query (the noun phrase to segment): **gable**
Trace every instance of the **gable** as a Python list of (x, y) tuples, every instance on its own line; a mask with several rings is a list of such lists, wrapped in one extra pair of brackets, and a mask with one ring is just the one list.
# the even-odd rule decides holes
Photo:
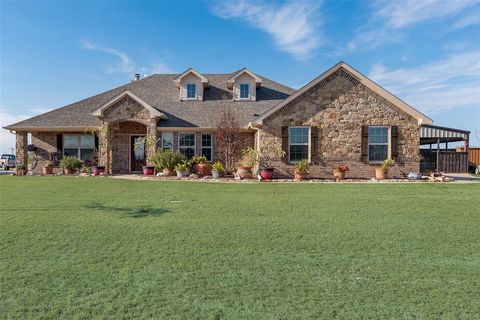
[(281, 114), (282, 109), (288, 109), (293, 107), (300, 101), (312, 93), (320, 90), (337, 77), (341, 77), (349, 81), (354, 85), (362, 85), (368, 92), (386, 105), (417, 120), (421, 124), (430, 124), (434, 121), (425, 115), (412, 107), (397, 97), (387, 91), (360, 73), (344, 62), (341, 62), (336, 65), (319, 76), (310, 82), (295, 93), (266, 112), (257, 117), (252, 123), (261, 124), (265, 121), (271, 120)]
[[(127, 105), (136, 105), (140, 107), (142, 111), (147, 113), (150, 118), (163, 118), (166, 116), (159, 111), (148, 104), (130, 91), (126, 91), (114, 97), (91, 112), (91, 115), (99, 117), (104, 117), (107, 113), (111, 113), (113, 109), (117, 108), (120, 106), (124, 106), (126, 101)], [(127, 110), (123, 110), (126, 115), (129, 111)], [(135, 104), (132, 104), (133, 101)]]
[(248, 79), (248, 81), (254, 83), (257, 88), (261, 86), (262, 80), (261, 78), (249, 70), (245, 68), (243, 68), (230, 77), (227, 81), (227, 86), (230, 90), (233, 87), (235, 82)]
[(196, 81), (200, 82), (203, 86), (205, 88), (209, 87), (209, 82), (207, 78), (192, 68), (189, 68), (184, 72), (176, 77), (174, 80), (174, 82), (178, 88), (179, 88), (184, 81), (188, 81), (193, 79)]

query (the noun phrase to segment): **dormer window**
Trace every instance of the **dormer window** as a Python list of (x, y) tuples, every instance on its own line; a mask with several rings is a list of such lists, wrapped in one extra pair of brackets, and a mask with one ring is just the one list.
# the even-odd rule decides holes
[(196, 85), (194, 84), (187, 84), (187, 99), (195, 99), (197, 98), (196, 91)]
[(250, 98), (249, 89), (249, 84), (243, 83), (241, 84), (240, 85), (240, 99), (248, 99)]

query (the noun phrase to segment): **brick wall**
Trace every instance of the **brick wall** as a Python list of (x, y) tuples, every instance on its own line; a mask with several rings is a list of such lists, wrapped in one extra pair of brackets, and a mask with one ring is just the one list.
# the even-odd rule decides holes
[[(265, 120), (263, 126), (259, 131), (261, 144), (269, 141), (280, 145), (282, 144), (281, 131), (283, 126), (309, 126), (320, 129), (317, 147), (318, 164), (311, 166), (311, 176), (328, 178), (332, 176), (333, 168), (340, 164), (347, 164), (351, 170), (346, 177), (369, 178), (374, 177), (374, 166), (362, 162), (361, 155), (361, 126), (368, 125), (398, 126), (399, 130), (398, 145), (399, 165), (390, 170), (390, 176), (402, 176), (402, 172), (419, 171), (419, 126), (417, 120), (390, 103), (344, 73), (339, 72), (335, 77), (310, 91), (302, 98), (292, 103)], [(278, 160), (275, 165), (277, 173), (287, 176), (291, 176), (294, 170), (293, 165)]]

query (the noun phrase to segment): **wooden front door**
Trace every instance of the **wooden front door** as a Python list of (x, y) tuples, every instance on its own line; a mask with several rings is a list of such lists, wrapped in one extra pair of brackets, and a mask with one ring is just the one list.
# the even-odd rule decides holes
[(143, 136), (131, 136), (131, 142), (130, 146), (131, 146), (130, 169), (133, 172), (142, 171), (144, 165), (146, 165), (146, 161), (145, 146), (140, 142), (143, 138)]

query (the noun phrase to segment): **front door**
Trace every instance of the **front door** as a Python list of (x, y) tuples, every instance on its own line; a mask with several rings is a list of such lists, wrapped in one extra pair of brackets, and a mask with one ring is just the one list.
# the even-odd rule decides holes
[(144, 137), (142, 136), (131, 136), (131, 149), (130, 166), (131, 172), (142, 171), (142, 166), (146, 165), (146, 158), (144, 140), (143, 142)]

